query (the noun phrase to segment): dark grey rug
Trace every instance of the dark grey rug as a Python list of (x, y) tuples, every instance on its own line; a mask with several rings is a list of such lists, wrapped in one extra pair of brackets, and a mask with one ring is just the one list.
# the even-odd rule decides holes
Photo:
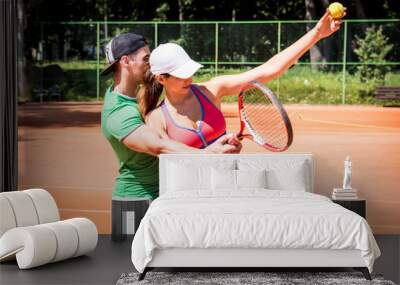
[(360, 272), (148, 272), (144, 280), (138, 281), (139, 273), (132, 273), (122, 274), (116, 285), (140, 285), (153, 284), (162, 285), (166, 284), (175, 285), (200, 284), (227, 285), (245, 285), (249, 284), (286, 285), (311, 284), (337, 285), (356, 284), (396, 285), (392, 281), (384, 280), (382, 276), (378, 275), (372, 275), (373, 281), (366, 280)]

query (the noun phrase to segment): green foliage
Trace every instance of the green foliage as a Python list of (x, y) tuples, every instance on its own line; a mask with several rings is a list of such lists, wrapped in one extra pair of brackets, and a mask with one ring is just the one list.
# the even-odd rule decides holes
[(156, 17), (152, 20), (159, 21), (166, 21), (168, 18), (167, 13), (169, 12), (170, 8), (170, 7), (168, 3), (162, 3), (156, 10)]
[[(312, 70), (310, 66), (295, 66), (278, 79), (268, 83), (267, 86), (273, 90), (278, 96), (281, 101), (287, 104), (342, 104), (342, 87), (341, 83), (342, 76), (342, 72), (328, 72)], [(96, 63), (85, 61), (53, 62), (47, 64), (57, 64), (61, 66), (64, 71), (66, 76), (65, 81), (60, 85), (64, 100), (75, 101), (85, 101), (96, 100)], [(375, 101), (374, 97), (361, 95), (370, 83), (361, 83), (356, 75), (346, 74), (346, 95), (345, 100), (346, 104), (382, 104), (385, 102)], [(215, 71), (211, 65), (201, 69), (195, 76), (193, 81), (198, 83), (206, 81), (215, 76)], [(395, 73), (391, 72), (386, 75), (386, 81), (387, 85), (394, 86), (400, 85), (400, 72)], [(106, 90), (112, 83), (112, 79), (109, 77), (100, 77), (100, 101), (103, 97)], [(249, 68), (220, 68), (217, 75), (230, 74), (234, 74), (246, 71)], [(224, 102), (232, 102), (236, 101), (236, 95), (223, 98)]]
[[(65, 0), (61, 1), (47, 0), (32, 0), (30, 1), (22, 1), (26, 7), (27, 29), (31, 29), (33, 21), (66, 21), (70, 20), (79, 21), (101, 21), (105, 19), (117, 21), (132, 20), (148, 21), (153, 19), (168, 20), (179, 20), (179, 5), (183, 14), (184, 20), (233, 20), (233, 14), (236, 20), (271, 20), (275, 19), (286, 20), (304, 19), (305, 13), (305, 0), (297, 0), (276, 1), (272, 0), (255, 0), (251, 1), (239, 0), (128, 0), (121, 1), (113, 0)], [(357, 18), (357, 2), (365, 8), (367, 18), (399, 18), (398, 0), (366, 1), (357, 1), (343, 0), (342, 2), (347, 8), (347, 18)], [(334, 1), (315, 1), (316, 15), (322, 15), (326, 7), (326, 2)]]
[[(354, 51), (358, 56), (359, 60), (362, 62), (384, 62), (388, 54), (393, 48), (393, 44), (389, 44), (389, 38), (385, 36), (381, 27), (378, 28), (373, 26), (366, 29), (365, 37), (363, 38), (356, 36), (357, 47)], [(385, 78), (385, 74), (390, 71), (390, 66), (386, 65), (359, 65), (357, 73), (359, 78), (361, 82), (366, 82), (373, 83), (374, 86), (383, 84)]]

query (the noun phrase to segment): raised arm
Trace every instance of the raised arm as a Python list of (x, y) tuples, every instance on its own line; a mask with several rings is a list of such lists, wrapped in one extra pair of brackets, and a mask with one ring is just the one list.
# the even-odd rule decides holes
[(246, 72), (235, 75), (218, 76), (203, 84), (215, 97), (217, 103), (223, 96), (232, 95), (237, 95), (245, 85), (251, 81), (256, 80), (264, 83), (272, 80), (278, 77), (298, 61), (299, 58), (303, 55), (321, 39), (329, 36), (340, 28), (341, 21), (333, 19), (327, 10), (315, 27), (290, 46), (273, 57), (263, 64)]

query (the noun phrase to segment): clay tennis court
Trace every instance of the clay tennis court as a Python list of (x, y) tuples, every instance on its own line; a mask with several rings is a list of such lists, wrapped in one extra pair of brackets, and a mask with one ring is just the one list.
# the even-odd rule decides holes
[[(40, 187), (49, 190), (54, 197), (61, 211), (62, 218), (84, 216), (94, 220), (100, 233), (110, 233), (110, 203), (114, 180), (117, 174), (118, 165), (111, 148), (101, 134), (100, 125), (101, 103), (58, 103), (32, 104), (19, 105), (19, 188)], [(287, 152), (292, 153), (312, 153), (315, 157), (315, 191), (329, 197), (333, 187), (341, 186), (343, 175), (343, 160), (350, 153), (353, 163), (353, 180), (352, 185), (358, 189), (360, 196), (368, 200), (367, 217), (375, 233), (382, 234), (400, 234), (400, 196), (398, 192), (398, 182), (400, 170), (400, 108), (367, 107), (361, 106), (328, 106), (286, 105), (292, 123), (294, 132), (294, 142)], [(229, 132), (238, 130), (238, 122), (236, 104), (222, 106)], [(242, 152), (269, 152), (250, 141), (245, 139)]]

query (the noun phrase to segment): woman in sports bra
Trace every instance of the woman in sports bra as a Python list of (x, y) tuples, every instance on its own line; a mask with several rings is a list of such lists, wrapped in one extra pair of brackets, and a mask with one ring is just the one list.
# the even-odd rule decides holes
[[(221, 101), (224, 96), (231, 95), (237, 95), (248, 82), (255, 80), (265, 83), (278, 77), (293, 65), (305, 53), (321, 39), (329, 36), (340, 28), (341, 21), (333, 19), (327, 11), (314, 28), (293, 44), (273, 57), (262, 65), (240, 74), (219, 76), (203, 83), (196, 84), (192, 83), (192, 76), (202, 65), (192, 60), (181, 46), (171, 43), (161, 44), (151, 53), (149, 61), (150, 65), (150, 71), (147, 76), (144, 91), (140, 97), (139, 104), (142, 114), (146, 119), (146, 123), (158, 130), (162, 135), (181, 142), (193, 147), (201, 148), (205, 147), (226, 133), (226, 124), (221, 110)], [(165, 88), (165, 99), (159, 104), (159, 97)]]

